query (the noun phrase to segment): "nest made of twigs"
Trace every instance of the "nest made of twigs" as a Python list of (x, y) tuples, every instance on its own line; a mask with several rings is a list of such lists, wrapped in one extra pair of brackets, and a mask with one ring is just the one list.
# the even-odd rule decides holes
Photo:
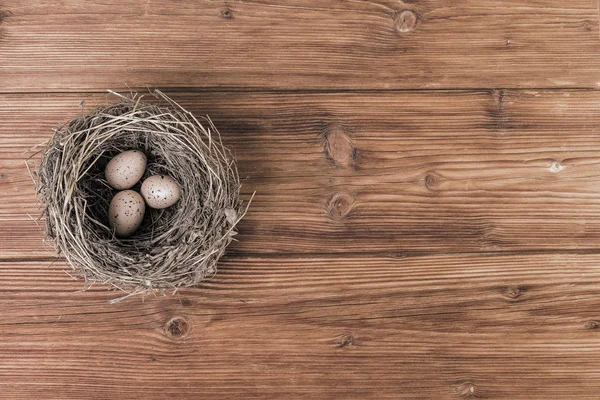
[[(240, 182), (233, 155), (223, 144), (218, 132), (207, 116), (201, 123), (191, 114), (161, 92), (155, 90), (154, 95), (165, 105), (144, 103), (140, 95), (119, 96), (119, 102), (101, 107), (74, 119), (58, 129), (47, 145), (36, 173), (37, 191), (43, 206), (47, 234), (57, 250), (88, 283), (99, 282), (109, 284), (131, 295), (191, 286), (216, 273), (217, 262), (236, 233), (235, 227), (246, 211), (240, 199)], [(160, 210), (147, 208), (141, 227), (129, 238), (116, 238), (108, 223), (109, 204), (116, 191), (108, 185), (104, 176), (104, 170), (109, 160), (120, 152), (134, 149), (143, 151), (147, 157), (147, 170), (142, 180), (151, 175), (167, 174), (181, 185), (181, 199), (172, 207)]]

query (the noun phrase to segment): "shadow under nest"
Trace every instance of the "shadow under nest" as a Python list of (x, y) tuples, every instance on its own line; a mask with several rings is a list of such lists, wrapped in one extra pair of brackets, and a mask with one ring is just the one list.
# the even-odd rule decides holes
[[(215, 273), (217, 262), (236, 233), (235, 226), (246, 212), (239, 197), (240, 183), (233, 155), (222, 143), (218, 132), (210, 120), (205, 117), (202, 124), (190, 113), (159, 91), (153, 93), (165, 105), (144, 103), (139, 95), (121, 96), (119, 102), (105, 106), (74, 119), (57, 130), (47, 146), (37, 173), (37, 190), (44, 207), (47, 234), (57, 249), (86, 281), (106, 283), (125, 291), (128, 295), (192, 286)], [(142, 224), (132, 237), (117, 238), (107, 224), (110, 200), (118, 191), (109, 186), (104, 177), (104, 170), (108, 162), (120, 152), (135, 149), (145, 152), (148, 162), (143, 179), (156, 174), (168, 174), (181, 185), (181, 199), (173, 206), (162, 210), (147, 208)], [(132, 189), (139, 191), (139, 183)]]

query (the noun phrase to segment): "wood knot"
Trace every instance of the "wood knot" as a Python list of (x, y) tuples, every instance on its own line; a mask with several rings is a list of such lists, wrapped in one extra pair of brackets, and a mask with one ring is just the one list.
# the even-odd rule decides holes
[(583, 23), (583, 27), (585, 31), (592, 31), (593, 27), (593, 22), (589, 20), (584, 20)]
[(174, 317), (169, 320), (165, 325), (164, 330), (165, 328), (165, 334), (169, 337), (177, 339), (181, 339), (187, 337), (190, 331), (191, 326), (189, 322), (185, 318), (177, 316), (179, 317)]
[(433, 172), (429, 172), (424, 176), (423, 180), (423, 184), (425, 188), (431, 191), (438, 191), (440, 186), (442, 182), (442, 180), (440, 176)]
[(456, 387), (455, 391), (459, 397), (466, 398), (476, 398), (480, 397), (480, 395), (479, 388), (474, 383), (470, 382), (462, 382)]
[(6, 18), (7, 18), (12, 15), (12, 12), (8, 10), (0, 10), (0, 24), (4, 22)]
[(508, 299), (511, 300), (517, 300), (521, 298), (524, 293), (526, 289), (524, 287), (514, 286), (510, 286), (503, 289), (503, 296)]
[(411, 31), (415, 28), (418, 19), (417, 15), (414, 11), (410, 10), (404, 10), (395, 14), (394, 21), (394, 26), (398, 32), (402, 33), (406, 33)]
[(339, 192), (333, 194), (330, 198), (327, 206), (329, 215), (333, 218), (339, 220), (346, 218), (353, 208), (355, 202), (355, 198), (350, 193), (344, 192)]
[(232, 19), (233, 17), (233, 10), (228, 7), (226, 7), (220, 12), (220, 16), (225, 19)]
[(348, 347), (353, 345), (355, 341), (355, 338), (352, 333), (348, 332), (343, 333), (340, 338), (335, 347), (339, 348), (343, 348)]
[(393, 253), (389, 253), (389, 257), (395, 259), (403, 259), (409, 257), (409, 253), (403, 252), (391, 252)]
[(353, 166), (357, 157), (357, 151), (353, 146), (352, 139), (346, 130), (339, 123), (333, 123), (329, 125), (324, 133), (325, 147), (327, 155), (332, 161), (334, 165), (346, 167)]
[(548, 170), (553, 173), (558, 173), (564, 170), (566, 167), (561, 164), (561, 163), (557, 161), (553, 161), (550, 166)]
[(193, 301), (188, 298), (185, 298), (181, 299), (181, 305), (185, 307), (191, 307), (193, 305)]
[(600, 328), (600, 321), (594, 320), (590, 320), (585, 323), (584, 328), (590, 330), (596, 329)]

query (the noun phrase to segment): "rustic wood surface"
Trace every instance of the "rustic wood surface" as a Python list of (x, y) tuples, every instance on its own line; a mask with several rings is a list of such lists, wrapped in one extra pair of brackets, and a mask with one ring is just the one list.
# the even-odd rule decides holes
[(304, 89), (382, 89), (415, 88), (560, 87), (598, 88), (600, 84), (600, 46), (598, 28), (598, 7), (595, 0), (409, 0), (345, 1), (289, 0), (218, 1), (200, 0), (142, 0), (123, 2), (119, 0), (88, 1), (62, 0), (1, 0), (0, 8), (4, 16), (0, 31), (0, 88), (7, 91), (66, 91), (145, 86)]
[[(600, 386), (600, 59), (599, 4), (594, 0), (410, 0), (160, 1), (0, 0), (0, 391), (0, 399), (172, 399), (296, 399), (599, 399)], [(43, 240), (33, 184), (25, 166), (27, 151), (50, 137), (54, 126), (111, 99), (104, 89), (159, 87), (196, 114), (209, 114), (238, 158), (244, 197), (257, 194), (237, 237), (214, 279), (174, 296), (135, 298), (109, 305), (120, 294), (98, 284), (84, 292), (67, 265)]]

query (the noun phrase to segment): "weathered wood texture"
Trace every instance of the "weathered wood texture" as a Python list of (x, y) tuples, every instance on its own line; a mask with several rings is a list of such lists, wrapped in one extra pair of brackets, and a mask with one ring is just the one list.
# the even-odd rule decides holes
[[(221, 129), (225, 141), (236, 153), (244, 182), (243, 191), (247, 199), (256, 190), (255, 202), (241, 225), (240, 241), (231, 251), (255, 254), (262, 253), (430, 252), (598, 249), (600, 237), (600, 157), (600, 91), (480, 91), (304, 94), (258, 93), (172, 93), (173, 98), (199, 115), (207, 112)], [(11, 120), (10, 124), (0, 125), (0, 144), (4, 155), (0, 160), (0, 187), (7, 201), (0, 203), (0, 246), (3, 258), (48, 256), (47, 249), (39, 245), (42, 235), (33, 220), (39, 216), (32, 183), (24, 164), (22, 152), (49, 137), (53, 126), (79, 112), (80, 101), (87, 101), (87, 108), (106, 100), (106, 95), (4, 95), (0, 97), (0, 120)]]
[(492, 399), (596, 399), (600, 386), (597, 369), (600, 352), (600, 310), (598, 255), (551, 254), (506, 256), (465, 254), (400, 258), (296, 257), (280, 258), (227, 257), (214, 280), (174, 297), (135, 299), (109, 306), (106, 301), (117, 296), (98, 286), (85, 293), (72, 293), (81, 287), (64, 274), (65, 265), (46, 262), (0, 262), (1, 299), (0, 328), (0, 390), (11, 398), (200, 398), (437, 399), (477, 398)]
[(315, 0), (206, 1), (110, 0), (99, 2), (1, 0), (0, 12), (4, 16), (0, 25), (0, 91), (65, 91), (150, 86), (306, 89), (357, 88), (361, 89), (420, 88), (557, 87), (597, 88), (600, 84), (600, 48), (597, 3), (593, 0), (507, 0), (338, 1), (325, 3)]
[[(178, 398), (263, 399), (598, 399), (600, 348), (600, 41), (597, 1), (519, 0), (236, 1), (0, 0), (0, 397), (10, 399)], [(195, 114), (210, 114), (238, 158), (245, 199), (256, 190), (255, 200), (215, 278), (175, 296), (136, 298), (109, 305), (120, 294), (100, 285), (78, 294), (84, 283), (72, 279), (63, 260), (54, 258), (34, 220), (40, 215), (22, 153), (50, 137), (53, 126), (108, 99), (101, 91), (127, 87), (161, 87)]]

